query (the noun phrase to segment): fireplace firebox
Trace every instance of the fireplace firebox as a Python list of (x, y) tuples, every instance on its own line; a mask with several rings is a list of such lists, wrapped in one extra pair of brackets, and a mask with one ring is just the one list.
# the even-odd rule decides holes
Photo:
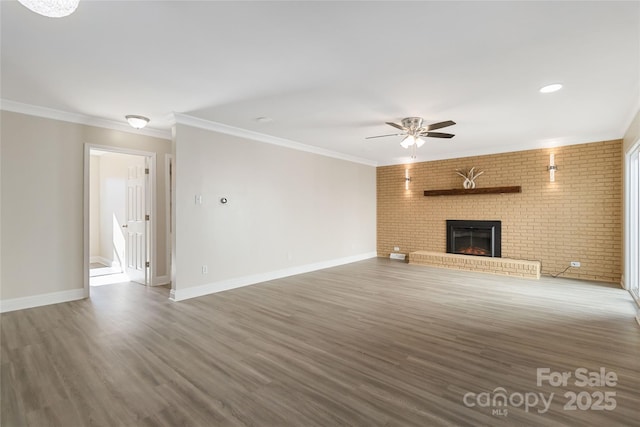
[(460, 220), (446, 220), (447, 232), (447, 253), (493, 257), (501, 257), (501, 221)]

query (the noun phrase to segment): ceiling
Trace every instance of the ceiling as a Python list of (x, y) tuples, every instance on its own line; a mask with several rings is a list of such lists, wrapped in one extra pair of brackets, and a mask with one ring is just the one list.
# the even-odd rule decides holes
[[(341, 2), (95, 1), (81, 0), (78, 10), (68, 18), (43, 18), (14, 1), (1, 1), (1, 95), (4, 105), (20, 103), (123, 123), (126, 113), (151, 117), (150, 128), (169, 132), (174, 112), (319, 148), (381, 165), (409, 162), (410, 151), (399, 147), (400, 137), (365, 140), (367, 136), (395, 133), (385, 122), (420, 115), (428, 123), (454, 119), (457, 125), (441, 130), (457, 134), (452, 140), (430, 138), (417, 152), (419, 161), (501, 152), (622, 138), (640, 104), (640, 2), (423, 2), (369, 1)], [(565, 87), (557, 93), (540, 94), (539, 87), (558, 81)]]

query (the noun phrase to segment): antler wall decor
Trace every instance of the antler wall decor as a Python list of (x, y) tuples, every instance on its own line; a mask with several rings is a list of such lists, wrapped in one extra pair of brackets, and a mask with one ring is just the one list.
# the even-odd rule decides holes
[(463, 187), (466, 189), (471, 189), (476, 188), (475, 179), (484, 173), (484, 171), (475, 172), (475, 167), (472, 167), (469, 171), (457, 169), (456, 172), (457, 174), (464, 178)]

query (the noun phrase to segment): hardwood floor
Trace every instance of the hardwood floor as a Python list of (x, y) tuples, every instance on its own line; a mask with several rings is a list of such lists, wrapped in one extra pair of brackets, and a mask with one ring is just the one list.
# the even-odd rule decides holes
[[(436, 426), (440, 425), (625, 426), (640, 425), (640, 328), (634, 319), (634, 304), (627, 292), (615, 286), (563, 279), (519, 279), (411, 265), (385, 259), (374, 259), (176, 303), (168, 301), (168, 290), (129, 284), (110, 285), (92, 289), (92, 299), (1, 314), (1, 426), (337, 426)], [(602, 367), (617, 374), (616, 386), (576, 386), (576, 368), (598, 371)], [(585, 408), (599, 399), (598, 393), (615, 392), (613, 410), (564, 409), (567, 392), (583, 393), (577, 402)], [(537, 385), (536, 368), (573, 373), (566, 386)], [(534, 395), (552, 401), (547, 412), (542, 402), (526, 409), (521, 399), (533, 400)], [(505, 388), (507, 406), (491, 405), (497, 387)]]

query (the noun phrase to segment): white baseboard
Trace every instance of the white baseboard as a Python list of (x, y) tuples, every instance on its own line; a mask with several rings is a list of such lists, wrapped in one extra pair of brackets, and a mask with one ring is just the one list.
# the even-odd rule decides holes
[(18, 310), (32, 308), (47, 305), (73, 301), (83, 299), (88, 297), (84, 288), (82, 288), (37, 295), (26, 297), (0, 300), (0, 313), (3, 313)]
[(172, 289), (170, 293), (170, 299), (174, 301), (180, 301), (223, 291), (286, 277), (338, 266), (368, 259), (377, 257), (376, 251), (362, 254), (309, 264), (263, 273), (229, 279), (197, 286), (180, 289)]

